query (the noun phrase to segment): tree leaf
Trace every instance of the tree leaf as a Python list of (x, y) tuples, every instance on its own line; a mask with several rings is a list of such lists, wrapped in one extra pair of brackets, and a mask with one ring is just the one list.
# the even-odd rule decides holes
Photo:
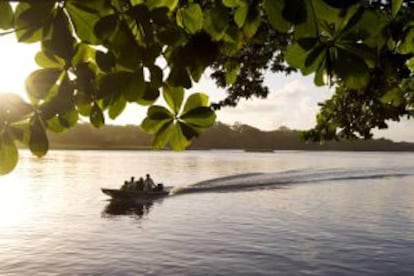
[(187, 112), (182, 114), (180, 117), (183, 121), (190, 125), (203, 128), (207, 128), (213, 125), (215, 121), (216, 117), (216, 116), (213, 110), (209, 107), (203, 106), (202, 106), (192, 109)]
[(153, 147), (160, 149), (165, 147), (165, 146), (170, 140), (171, 136), (174, 132), (175, 130), (175, 126), (173, 122), (171, 121), (167, 121), (167, 122), (163, 124), (161, 128), (155, 133), (152, 145), (153, 145)]
[(47, 50), (60, 57), (67, 61), (70, 61), (74, 55), (75, 51), (75, 39), (72, 34), (73, 31), (70, 24), (68, 19), (63, 9), (59, 8), (56, 13), (50, 25), (50, 31), (48, 39), (43, 39), (42, 44)]
[(114, 67), (115, 67), (116, 63), (116, 59), (114, 55), (110, 52), (109, 51), (106, 53), (103, 52), (98, 50), (95, 54), (95, 58), (96, 62), (101, 70), (107, 73), (111, 72)]
[(193, 34), (201, 30), (203, 26), (203, 13), (201, 9), (200, 5), (196, 4), (192, 3), (194, 4), (190, 4), (186, 7), (178, 10), (176, 20), (177, 20), (177, 24), (182, 27), (190, 33)]
[(18, 160), (18, 151), (16, 146), (7, 131), (4, 131), (0, 136), (0, 175), (4, 175), (10, 172), (16, 167)]
[(31, 43), (40, 41), (46, 34), (44, 32), (47, 28), (52, 18), (52, 12), (54, 8), (54, 2), (43, 2), (37, 1), (34, 3), (19, 3), (16, 8), (15, 13), (15, 22), (16, 36), (19, 42)]
[(242, 28), (244, 25), (246, 21), (249, 11), (249, 5), (247, 1), (245, 0), (240, 0), (239, 3), (239, 4), (234, 14), (234, 20), (236, 24), (239, 28)]
[(149, 108), (147, 112), (147, 117), (151, 120), (155, 120), (162, 121), (168, 119), (168, 120), (173, 119), (174, 119), (174, 114), (172, 114), (169, 110), (162, 106), (154, 105)]
[(229, 24), (229, 15), (226, 8), (225, 8), (220, 5), (218, 5), (212, 9), (205, 11), (204, 12), (204, 25), (203, 27), (206, 32), (212, 37), (212, 40), (217, 41), (221, 40), (224, 36)]
[(113, 120), (117, 118), (124, 110), (126, 106), (127, 102), (123, 96), (121, 96), (119, 97), (109, 105), (108, 112), (109, 117)]
[(97, 128), (104, 126), (105, 122), (105, 120), (103, 112), (97, 103), (95, 102), (92, 107), (90, 115), (90, 121), (94, 127), (95, 126)]
[(392, 4), (392, 17), (396, 17), (396, 16), (400, 9), (402, 5), (403, 1), (404, 0), (391, 0)]
[(129, 76), (128, 80), (128, 83), (124, 86), (123, 87), (123, 95), (128, 102), (135, 102), (140, 99), (145, 95), (146, 84), (145, 84), (143, 68), (141, 67), (134, 72), (127, 75)]
[(246, 18), (243, 28), (243, 32), (248, 39), (252, 38), (256, 33), (261, 24), (261, 17), (260, 13), (258, 9), (254, 7), (250, 7), (252, 8), (249, 8), (248, 16)]
[(190, 138), (189, 140), (183, 132), (183, 128), (187, 127), (183, 124), (179, 122), (180, 123), (175, 124), (171, 131), (170, 138), (170, 143), (169, 143), (171, 147), (174, 151), (181, 151), (186, 149), (191, 143)]
[(161, 8), (162, 7), (166, 7), (171, 11), (175, 10), (179, 1), (177, 0), (147, 0), (146, 3), (147, 6), (151, 9)]
[(61, 58), (44, 49), (43, 50), (37, 53), (35, 57), (35, 60), (37, 64), (41, 67), (46, 68), (63, 68), (65, 65), (65, 61)]
[(184, 114), (188, 112), (193, 109), (197, 108), (201, 106), (208, 106), (209, 104), (209, 99), (207, 95), (202, 93), (194, 93), (188, 97), (186, 101), (183, 109), (182, 114)]
[(90, 0), (86, 1), (82, 0), (69, 0), (65, 2), (65, 7), (67, 11), (70, 16), (72, 22), (76, 33), (79, 38), (84, 42), (92, 44), (98, 44), (99, 40), (94, 33), (94, 27), (98, 20), (104, 16), (112, 12), (112, 9), (110, 5), (109, 1), (97, 0)]
[(48, 96), (51, 89), (57, 82), (62, 73), (62, 69), (50, 68), (42, 69), (37, 70), (30, 74), (26, 81), (26, 89), (29, 95), (35, 99), (44, 99)]
[(264, 6), (263, 6), (270, 23), (273, 28), (281, 32), (287, 32), (292, 26), (293, 25), (282, 16), (282, 12), (284, 5), (285, 1), (265, 0), (264, 1)]
[(13, 26), (14, 15), (13, 12), (12, 8), (9, 2), (0, 2), (0, 29), (4, 29), (7, 30), (12, 28)]
[(184, 95), (184, 89), (181, 87), (173, 87), (167, 85), (163, 87), (163, 96), (166, 102), (171, 109), (175, 114), (178, 114), (180, 110), (183, 101)]
[(171, 118), (162, 120), (152, 120), (147, 117), (145, 117), (140, 126), (143, 131), (149, 134), (154, 134), (158, 132), (164, 125), (165, 124), (174, 122), (173, 121)]
[(32, 118), (30, 125), (30, 132), (29, 147), (32, 153), (38, 157), (40, 157), (44, 156), (47, 152), (49, 148), (49, 144), (45, 129), (44, 124), (40, 116), (36, 115)]

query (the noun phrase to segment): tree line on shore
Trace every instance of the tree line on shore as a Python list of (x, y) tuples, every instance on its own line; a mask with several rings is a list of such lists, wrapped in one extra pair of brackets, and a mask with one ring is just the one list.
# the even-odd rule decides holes
[[(271, 131), (264, 131), (248, 125), (242, 124), (236, 124), (232, 126), (218, 122), (201, 136), (195, 140), (190, 148), (196, 150), (200, 149), (204, 150), (211, 149), (239, 149), (249, 151), (297, 150), (339, 150), (362, 151), (414, 151), (414, 143), (396, 143), (390, 140), (386, 139), (339, 141), (331, 141), (323, 144), (306, 142), (300, 138), (300, 131), (288, 129), (284, 127)], [(152, 137), (133, 125), (122, 126), (114, 125), (108, 125), (98, 130), (88, 124), (81, 124), (71, 129), (58, 135), (50, 131), (49, 136), (51, 148), (60, 149), (151, 149), (151, 145)]]

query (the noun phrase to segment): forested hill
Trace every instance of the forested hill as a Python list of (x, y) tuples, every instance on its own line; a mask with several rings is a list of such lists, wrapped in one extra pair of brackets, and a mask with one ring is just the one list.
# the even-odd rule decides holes
[[(414, 143), (395, 143), (390, 140), (385, 139), (367, 140), (358, 140), (342, 142), (329, 142), (322, 145), (318, 143), (304, 143), (299, 137), (299, 132), (285, 128), (281, 128), (273, 131), (262, 131), (256, 128), (246, 125), (241, 125), (229, 126), (221, 123), (217, 123), (198, 138), (194, 140), (190, 149), (241, 149), (255, 151), (288, 150), (347, 150), (370, 151), (414, 151)], [(49, 133), (51, 148), (68, 149), (146, 149), (150, 148), (152, 137), (144, 133), (136, 126), (106, 126), (100, 129), (97, 129), (89, 125), (83, 124), (75, 127), (63, 133), (57, 134)]]

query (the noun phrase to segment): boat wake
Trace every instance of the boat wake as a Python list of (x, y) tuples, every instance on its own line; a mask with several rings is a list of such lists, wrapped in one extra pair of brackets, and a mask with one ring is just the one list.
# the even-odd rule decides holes
[(196, 193), (201, 192), (224, 192), (263, 189), (271, 189), (282, 188), (288, 185), (297, 184), (325, 182), (328, 181), (348, 181), (369, 179), (390, 178), (396, 178), (410, 176), (414, 175), (412, 167), (403, 168), (399, 167), (397, 168), (348, 168), (320, 169), (292, 170), (274, 173), (252, 173), (232, 175), (223, 177), (206, 180), (186, 187), (178, 187), (173, 190), (172, 194)]

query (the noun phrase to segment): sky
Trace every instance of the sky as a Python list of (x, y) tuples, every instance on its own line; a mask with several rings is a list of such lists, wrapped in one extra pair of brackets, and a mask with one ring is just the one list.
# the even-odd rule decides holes
[[(225, 108), (217, 112), (218, 121), (231, 125), (237, 122), (250, 125), (263, 130), (273, 130), (283, 126), (293, 129), (302, 130), (311, 128), (316, 122), (315, 117), (318, 110), (318, 104), (331, 96), (333, 92), (327, 87), (315, 87), (312, 76), (304, 77), (298, 74), (288, 76), (268, 73), (265, 82), (271, 91), (267, 99), (256, 99), (242, 100), (236, 108), (231, 107)], [(0, 93), (7, 92), (17, 93), (26, 99), (24, 82), (26, 78), (32, 71), (36, 70), (37, 66), (34, 61), (34, 57), (39, 48), (38, 44), (22, 44), (15, 41), (14, 35), (0, 36)], [(398, 123), (390, 123), (389, 130), (374, 131), (374, 137), (379, 138), (383, 137), (398, 141), (407, 141), (414, 142), (414, 121), (403, 120)], [(114, 121), (107, 119), (108, 124), (139, 124), (145, 116), (146, 108), (136, 105), (129, 105), (122, 115)], [(224, 98), (225, 94), (223, 90), (217, 88), (212, 80), (205, 74), (202, 78), (189, 92), (204, 92), (208, 94), (213, 102)]]

